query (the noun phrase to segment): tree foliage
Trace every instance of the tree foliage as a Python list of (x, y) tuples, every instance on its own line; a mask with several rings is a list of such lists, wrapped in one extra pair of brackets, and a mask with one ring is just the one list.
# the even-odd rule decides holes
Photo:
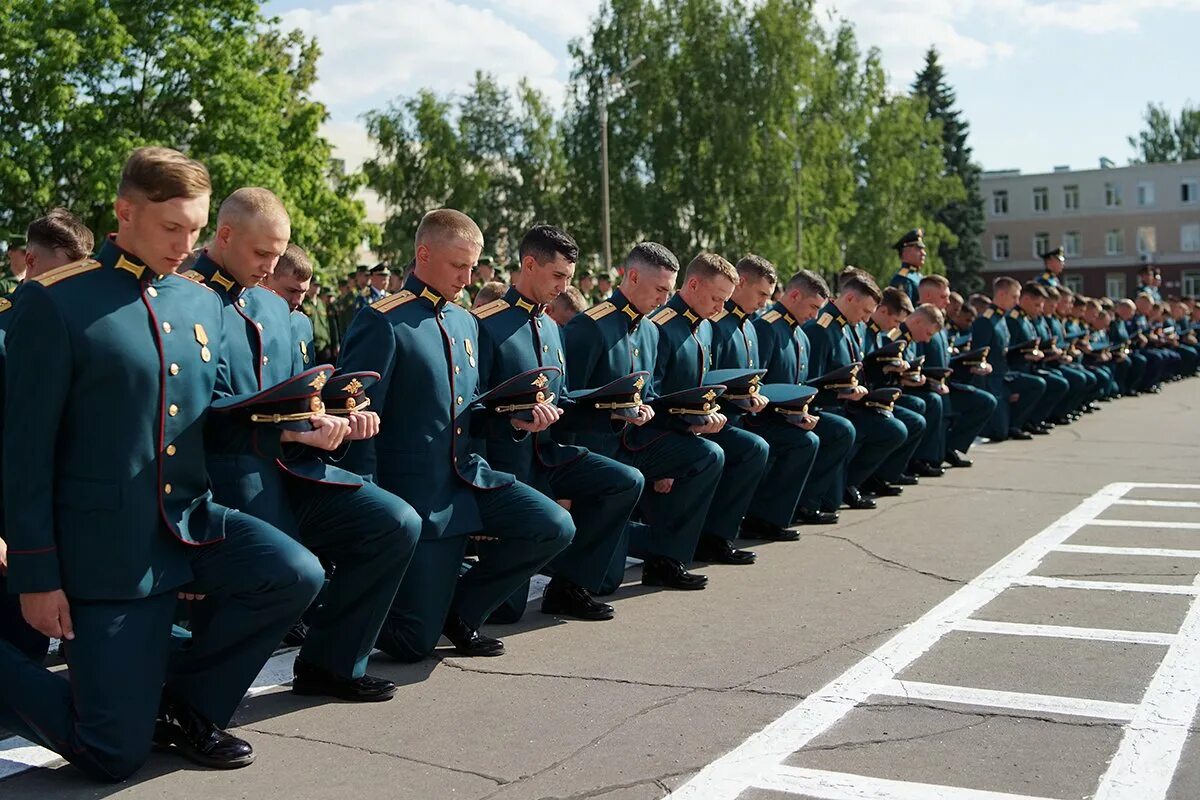
[(1135, 137), (1128, 137), (1128, 142), (1137, 152), (1135, 163), (1161, 163), (1200, 159), (1200, 106), (1184, 105), (1177, 118), (1173, 118), (1165, 105), (1151, 103), (1146, 106), (1143, 130)]
[(363, 204), (355, 198), (362, 178), (334, 172), (330, 145), (317, 131), (328, 114), (309, 94), (316, 77), (317, 45), (296, 32), (286, 32), (262, 15), (255, 0), (9, 0), (0, 22), (0, 104), (7, 112), (0, 120), (0, 229), (18, 231), (52, 205), (64, 205), (79, 214), (99, 235), (113, 230), (112, 201), (123, 160), (133, 148), (151, 143), (175, 147), (206, 163), (212, 175), (216, 202), (240, 185), (260, 185), (279, 193), (291, 212), (294, 240), (311, 251), (322, 266), (348, 266), (365, 233)]

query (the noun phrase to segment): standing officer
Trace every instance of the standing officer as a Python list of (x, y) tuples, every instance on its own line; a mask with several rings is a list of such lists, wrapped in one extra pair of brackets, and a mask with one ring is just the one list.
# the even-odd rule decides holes
[[(555, 500), (567, 502), (577, 530), (571, 545), (546, 566), (552, 577), (544, 592), (542, 612), (590, 620), (612, 619), (613, 606), (595, 601), (588, 592), (600, 592), (609, 566), (617, 558), (623, 564), (625, 540), (622, 535), (642, 491), (643, 479), (638, 470), (579, 447), (559, 443), (555, 429), (583, 424), (577, 409), (565, 402), (566, 370), (565, 347), (559, 327), (548, 317), (547, 308), (569, 285), (578, 256), (578, 248), (571, 236), (551, 225), (536, 225), (525, 234), (519, 245), (520, 268), (505, 296), (474, 311), (479, 320), (479, 367), (481, 386), (492, 388), (515, 376), (547, 365), (563, 370), (543, 387), (548, 403), (560, 406), (567, 416), (549, 430), (516, 437), (507, 417), (489, 416), (484, 427), (487, 460), (496, 469), (509, 473)], [(495, 618), (516, 622), (524, 611), (528, 594), (527, 584), (512, 595)]]
[(987, 389), (997, 401), (996, 410), (987, 428), (989, 439), (1001, 441), (1007, 438), (1025, 440), (1033, 438), (1024, 429), (1046, 391), (1046, 383), (1041, 377), (1021, 370), (1009, 370), (1010, 329), (1006, 321), (1008, 310), (1016, 306), (1021, 289), (1021, 284), (1011, 277), (1001, 276), (993, 282), (994, 302), (990, 302), (971, 326), (971, 344), (973, 348), (989, 347), (987, 361), (993, 370), (987, 379)]
[[(702, 253), (694, 258), (685, 271), (682, 286), (650, 320), (660, 329), (654, 375), (656, 390), (660, 396), (702, 386), (713, 361), (711, 318), (722, 310), (738, 281), (738, 273), (728, 261), (716, 254)], [(744, 517), (766, 468), (769, 447), (761, 437), (735, 425), (729, 425), (726, 415), (716, 414), (718, 418), (709, 429), (697, 432), (718, 445), (724, 454), (724, 469), (705, 520), (696, 552), (696, 560), (742, 565), (755, 561), (755, 553), (734, 548), (732, 543), (737, 537)]]
[[(983, 429), (995, 412), (996, 400), (992, 395), (972, 385), (951, 380), (947, 385), (950, 392), (942, 396), (948, 406), (944, 461), (952, 467), (962, 468), (969, 467), (973, 464), (967, 454), (975, 438)], [(927, 316), (919, 315), (908, 319), (901, 332), (911, 333), (916, 346), (915, 355), (925, 357), (925, 366), (933, 368), (949, 368), (950, 344), (945, 328), (924, 331), (931, 321)], [(949, 281), (943, 275), (930, 275), (923, 277), (918, 288), (921, 305), (930, 305), (937, 310), (946, 312), (950, 301)], [(976, 372), (982, 378), (991, 373), (991, 364), (986, 364)]]
[[(866, 274), (857, 270), (843, 277), (838, 296), (823, 307), (818, 317), (804, 324), (803, 329), (810, 342), (809, 375), (818, 377), (860, 361), (864, 354), (855, 327), (869, 319), (883, 296), (875, 282)], [(890, 415), (855, 413), (851, 419), (856, 434), (855, 449), (847, 469), (845, 499), (850, 508), (872, 508), (875, 504), (868, 498), (864, 498), (860, 488), (869, 481), (892, 454), (904, 447), (909, 433), (901, 421)], [(850, 404), (861, 403), (868, 391), (864, 386), (858, 386), (840, 394), (841, 403), (850, 411)]]
[[(800, 498), (818, 452), (819, 438), (813, 431), (817, 422), (815, 417), (804, 418), (801, 426), (768, 424), (764, 414), (765, 402), (753, 413), (739, 413), (738, 405), (726, 405), (730, 423), (754, 432), (770, 444), (766, 470), (748, 507), (742, 529), (745, 535), (777, 541), (790, 541), (798, 538), (798, 534), (791, 530)], [(760, 256), (748, 255), (737, 263), (738, 282), (723, 310), (712, 319), (712, 362), (715, 369), (764, 369), (762, 349), (753, 319), (766, 305), (774, 291), (777, 275), (774, 265)]]
[[(831, 296), (829, 287), (819, 275), (807, 270), (798, 270), (789, 280), (774, 307), (752, 320), (759, 344), (759, 367), (767, 370), (767, 383), (800, 384), (809, 379), (810, 343), (801, 326), (815, 317)], [(835, 524), (838, 520), (838, 509), (842, 502), (848, 463), (855, 443), (855, 429), (847, 419), (834, 413), (811, 414), (804, 422), (819, 439), (816, 458), (799, 497), (795, 519), (806, 524)], [(874, 502), (864, 498), (860, 501), (866, 507), (872, 507)]]
[[(69, 265), (75, 265), (87, 258), (94, 246), (93, 234), (76, 216), (65, 209), (57, 208), (30, 224), (27, 231), (27, 248), (25, 254), (25, 280), (32, 280), (45, 273)], [(8, 593), (5, 574), (7, 569), (7, 547), (3, 537), (3, 520), (0, 516), (0, 638), (10, 642), (39, 664), (48, 653), (49, 639), (30, 626), (23, 618), (18, 597)], [(5, 342), (9, 325), (14, 315), (12, 311), (14, 299), (0, 298), (0, 431), (3, 430), (3, 402)]]
[[(687, 571), (686, 565), (693, 557), (725, 460), (720, 446), (692, 431), (673, 430), (665, 420), (649, 426), (655, 415), (649, 405), (641, 405), (638, 419), (626, 423), (614, 420), (575, 435), (575, 443), (639, 469), (649, 486), (639, 502), (647, 529), (630, 541), (633, 554), (644, 558), (642, 584), (686, 590), (704, 589), (708, 577)], [(627, 260), (624, 281), (611, 298), (575, 316), (565, 328), (567, 362), (572, 390), (600, 388), (638, 371), (656, 374), (659, 328), (643, 318), (662, 305), (674, 288), (679, 265), (673, 253), (659, 243), (647, 242), (634, 246)], [(652, 380), (642, 389), (645, 402), (662, 394)]]
[(1063, 286), (1062, 276), (1065, 266), (1065, 249), (1061, 246), (1040, 255), (1043, 261), (1044, 273), (1036, 279), (1039, 284), (1057, 289)]
[[(416, 232), (416, 267), (402, 291), (362, 310), (347, 333), (340, 360), (342, 371), (377, 371), (382, 377), (366, 395), (385, 423), (378, 437), (353, 443), (343, 463), (410, 502), (422, 518), (421, 542), (400, 586), (376, 646), (398, 660), (419, 661), (431, 654), (443, 632), (461, 654), (472, 656), (503, 655), (503, 641), (480, 634), (479, 629), (500, 604), (570, 543), (576, 529), (568, 512), (539, 491), (492, 467), (474, 448), (475, 420), (474, 404), (479, 381), (479, 330), (476, 318), (453, 302), (469, 280), (483, 245), (483, 235), (474, 221), (452, 208), (427, 212)], [(531, 421), (509, 417), (513, 438), (540, 433), (559, 418), (559, 408), (543, 400), (529, 408)], [(487, 538), (478, 544), (479, 562), (459, 578), (469, 535)]]
[[(65, 639), (70, 681), (31, 662), (8, 643), (0, 640), (0, 725), (48, 748), (100, 780), (121, 781), (143, 765), (153, 742), (208, 767), (244, 767), (255, 758), (251, 745), (222, 730), (289, 625), (316, 595), (323, 574), (316, 557), (269, 524), (213, 502), (205, 469), (203, 431), (214, 389), (221, 380), (222, 305), (212, 291), (175, 274), (207, 222), (211, 184), (204, 166), (166, 148), (141, 148), (125, 164), (115, 205), (118, 232), (90, 259), (44, 273), (22, 288), (7, 339), (7, 417), (22, 423), (4, 428), (5, 509), (10, 591), (18, 593), (26, 620), (43, 635)], [(172, 654), (171, 631), (178, 595), (191, 601), (198, 620), (188, 647)]]
[[(305, 616), (309, 631), (295, 662), (295, 694), (324, 695), (352, 701), (383, 701), (395, 695), (393, 682), (365, 675), (366, 662), (420, 534), (420, 519), (407, 503), (354, 474), (326, 464), (320, 456), (338, 449), (342, 442), (370, 438), (380, 429), (377, 415), (369, 410), (350, 413), (345, 419), (322, 412), (311, 418), (311, 429), (299, 433), (305, 446), (279, 452), (224, 435), (223, 424), (230, 414), (214, 415), (207, 461), (216, 498), (273, 524), (337, 567), (318, 605)], [(236, 191), (220, 205), (213, 244), (196, 260), (195, 269), (222, 302), (224, 310), (224, 362), (228, 365), (232, 395), (251, 396), (308, 371), (295, 340), (287, 302), (259, 284), (270, 277), (290, 237), (290, 219), (280, 200), (267, 189), (245, 188)]]
[(918, 291), (922, 268), (927, 256), (926, 246), (923, 240), (923, 229), (917, 227), (903, 235), (894, 246), (898, 253), (901, 261), (901, 266), (888, 285), (902, 289), (914, 306), (918, 303)]

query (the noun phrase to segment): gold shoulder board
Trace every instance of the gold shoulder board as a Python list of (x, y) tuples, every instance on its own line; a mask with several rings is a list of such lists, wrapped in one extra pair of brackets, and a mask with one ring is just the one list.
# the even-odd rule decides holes
[(501, 298), (472, 311), (475, 316), (480, 319), (485, 319), (509, 307), (508, 303), (505, 299)]
[(827, 328), (832, 322), (834, 318), (829, 312), (825, 312), (817, 319), (817, 325), (823, 328)]
[(95, 270), (101, 267), (100, 263), (90, 258), (86, 258), (51, 270), (33, 279), (45, 286), (49, 286), (71, 277)]
[(199, 272), (195, 270), (188, 270), (178, 274), (182, 277), (199, 284), (205, 285), (205, 277)]
[(403, 290), (397, 293), (387, 296), (378, 300), (371, 304), (371, 308), (383, 313), (385, 313), (416, 298), (415, 294), (407, 290)]
[(728, 310), (723, 309), (710, 319), (711, 322), (714, 323), (718, 322), (723, 319), (729, 314)]
[(601, 319), (614, 311), (617, 307), (611, 302), (605, 301), (586, 310), (585, 315), (595, 320)]
[(662, 308), (650, 318), (653, 323), (661, 326), (678, 315), (675, 310), (671, 308)]
[(761, 318), (768, 323), (773, 323), (781, 318), (781, 314), (778, 310), (773, 310), (766, 313)]
[(899, 328), (895, 328), (888, 332), (887, 336), (890, 340), (895, 341), (899, 337), (901, 332)]
[(983, 316), (986, 318), (991, 318), (994, 314), (993, 309), (989, 308), (984, 311)]
[(0, 313), (3, 313), (11, 309), (13, 305), (11, 301), (7, 298), (0, 297)]

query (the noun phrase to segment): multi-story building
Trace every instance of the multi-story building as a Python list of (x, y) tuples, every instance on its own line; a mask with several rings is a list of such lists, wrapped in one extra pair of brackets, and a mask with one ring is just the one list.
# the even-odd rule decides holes
[(1200, 161), (1118, 167), (1103, 159), (1099, 170), (1074, 171), (1062, 166), (1049, 173), (1022, 176), (1018, 171), (984, 172), (981, 188), (985, 205), (986, 227), (982, 242), (985, 265), (983, 271), (986, 282), (1003, 273), (1025, 281), (1042, 273), (1043, 269), (1038, 253), (1063, 245), (1067, 258), (1065, 280), (1068, 287), (1092, 296), (1127, 297), (1137, 286), (1136, 270), (1145, 263), (1155, 264), (1163, 274), (1163, 294), (1200, 296)]

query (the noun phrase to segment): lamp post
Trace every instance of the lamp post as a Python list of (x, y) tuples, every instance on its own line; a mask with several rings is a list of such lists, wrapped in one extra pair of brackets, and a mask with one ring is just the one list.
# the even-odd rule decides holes
[(796, 197), (795, 220), (796, 232), (795, 230), (796, 239), (795, 244), (797, 269), (802, 268), (803, 227), (802, 206), (802, 174), (802, 159), (800, 146), (780, 128), (777, 132), (779, 138), (791, 146), (794, 150), (793, 163)]
[(624, 83), (624, 77), (644, 60), (644, 55), (639, 54), (620, 73), (607, 77), (601, 84), (599, 104), (600, 139), (602, 183), (601, 190), (604, 267), (606, 271), (612, 269), (608, 151), (608, 106), (611, 101), (617, 99), (627, 91), (637, 85), (637, 81)]

